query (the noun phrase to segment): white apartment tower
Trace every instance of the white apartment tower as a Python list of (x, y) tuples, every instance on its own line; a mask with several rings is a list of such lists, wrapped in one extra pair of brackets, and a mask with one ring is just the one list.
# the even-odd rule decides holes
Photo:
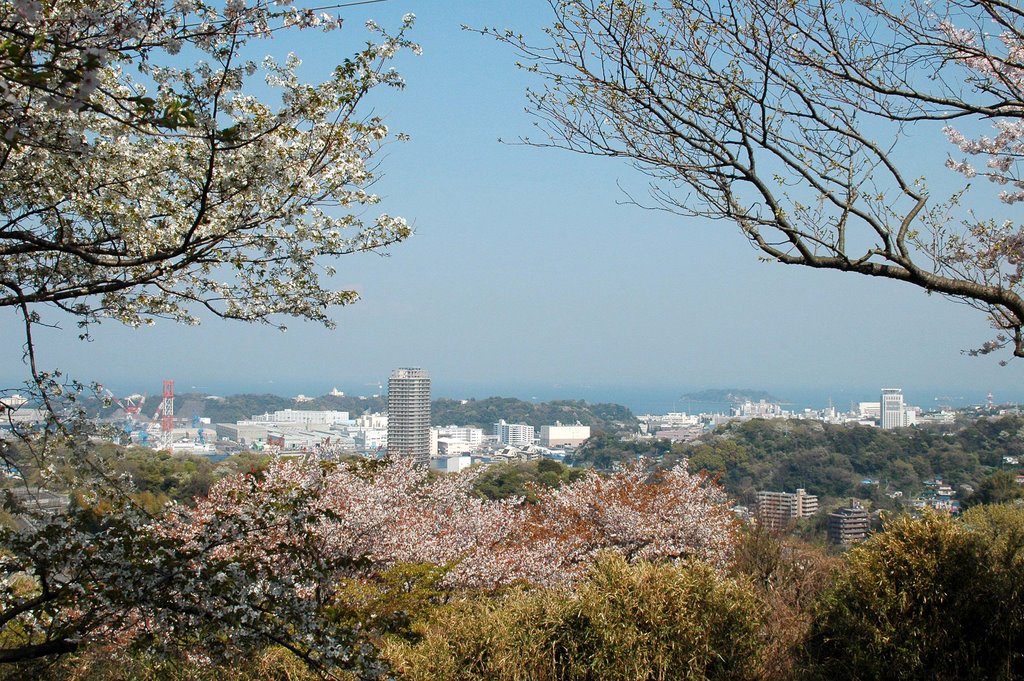
[(388, 408), (388, 454), (393, 457), (412, 457), (416, 463), (425, 466), (429, 464), (431, 447), (431, 412), (430, 379), (426, 371), (419, 368), (400, 368), (393, 371), (389, 377), (387, 402)]
[(893, 429), (907, 426), (906, 410), (902, 390), (897, 388), (883, 388), (881, 391), (880, 410), (880, 424), (882, 429)]

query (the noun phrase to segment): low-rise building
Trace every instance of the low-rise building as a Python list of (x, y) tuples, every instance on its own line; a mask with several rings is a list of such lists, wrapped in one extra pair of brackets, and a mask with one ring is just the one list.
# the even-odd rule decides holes
[(757, 516), (762, 523), (770, 527), (781, 527), (794, 520), (809, 517), (815, 514), (818, 509), (818, 499), (816, 495), (807, 494), (804, 488), (800, 488), (794, 493), (763, 491), (757, 492)]
[(542, 446), (548, 447), (579, 446), (589, 438), (591, 434), (591, 430), (590, 426), (584, 426), (578, 423), (574, 425), (567, 426), (556, 422), (556, 425), (546, 425), (541, 427), (540, 442)]
[(215, 425), (215, 429), (218, 440), (228, 440), (246, 446), (250, 446), (258, 442), (265, 442), (268, 434), (268, 424), (259, 424), (243, 422), (239, 422), (234, 424), (219, 423)]
[(475, 447), (481, 446), (485, 438), (485, 434), (483, 428), (468, 427), (449, 425), (450, 426), (436, 427), (433, 429), (436, 433), (439, 440), (444, 439), (452, 441), (460, 441)]
[(449, 457), (459, 455), (467, 455), (473, 452), (478, 448), (477, 446), (458, 439), (444, 438), (437, 438), (437, 457)]
[(286, 409), (260, 415), (254, 415), (250, 420), (255, 423), (284, 424), (294, 425), (327, 424), (340, 424), (349, 422), (349, 412), (343, 411), (319, 410), (300, 410)]
[(444, 473), (459, 473), (469, 468), (473, 462), (471, 457), (467, 455), (445, 456), (440, 455), (435, 457), (431, 457), (429, 467), (432, 470)]
[(494, 435), (500, 443), (516, 446), (524, 446), (532, 444), (535, 438), (535, 430), (533, 426), (522, 424), (512, 424), (508, 423), (502, 419), (499, 422), (494, 424)]

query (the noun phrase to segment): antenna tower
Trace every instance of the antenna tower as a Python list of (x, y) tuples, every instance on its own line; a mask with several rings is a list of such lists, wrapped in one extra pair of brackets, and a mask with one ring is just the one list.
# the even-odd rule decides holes
[(169, 448), (172, 443), (173, 431), (174, 401), (174, 380), (163, 380), (162, 400), (159, 411), (161, 419), (161, 426), (160, 449)]

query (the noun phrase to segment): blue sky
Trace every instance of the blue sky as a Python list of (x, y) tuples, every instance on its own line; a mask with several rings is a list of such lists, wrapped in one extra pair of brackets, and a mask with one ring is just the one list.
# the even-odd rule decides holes
[[(384, 196), (382, 210), (409, 218), (417, 234), (386, 257), (353, 255), (338, 263), (337, 285), (358, 288), (364, 299), (335, 313), (336, 331), (288, 320), (289, 332), (213, 320), (191, 329), (164, 322), (151, 329), (129, 330), (108, 322), (94, 329), (95, 341), (79, 343), (73, 324), (41, 334), (41, 362), (81, 378), (101, 380), (120, 393), (158, 391), (161, 378), (175, 378), (181, 391), (191, 389), (320, 394), (334, 386), (353, 393), (372, 392), (395, 366), (422, 366), (433, 374), (437, 395), (482, 397), (491, 394), (589, 397), (625, 387), (684, 392), (704, 387), (748, 386), (780, 393), (818, 391), (869, 400), (881, 386), (901, 386), (922, 405), (939, 395), (995, 393), (997, 399), (1023, 399), (1020, 361), (1001, 368), (993, 358), (966, 358), (960, 352), (991, 337), (982, 313), (895, 282), (763, 263), (732, 225), (706, 223), (624, 205), (619, 184), (642, 188), (643, 180), (625, 163), (497, 142), (532, 133), (523, 92), (530, 79), (514, 67), (515, 54), (488, 39), (460, 29), (461, 25), (510, 27), (534, 33), (549, 19), (545, 0), (508, 2), (393, 0), (344, 11), (348, 26), (340, 34), (306, 34), (265, 44), (265, 52), (298, 51), (312, 77), (353, 51), (367, 38), (361, 23), (371, 16), (384, 26), (396, 26), (406, 11), (418, 15), (413, 37), (423, 45), (423, 56), (403, 55), (395, 64), (407, 79), (407, 89), (374, 97), (375, 110), (412, 140), (386, 149), (376, 190)], [(10, 386), (24, 377), (14, 315), (0, 312), (0, 380)]]

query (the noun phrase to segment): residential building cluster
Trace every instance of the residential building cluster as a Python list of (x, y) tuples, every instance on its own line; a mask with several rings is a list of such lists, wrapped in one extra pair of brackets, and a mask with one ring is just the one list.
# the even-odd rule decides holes
[(781, 403), (761, 399), (757, 401), (746, 400), (731, 407), (729, 414), (719, 413), (706, 413), (692, 414), (673, 412), (662, 415), (643, 415), (638, 417), (640, 424), (640, 437), (662, 438), (677, 442), (691, 442), (706, 432), (731, 421), (744, 421), (754, 419), (784, 419), (815, 420), (837, 425), (854, 424), (879, 427), (889, 429), (913, 426), (919, 423), (952, 423), (956, 412), (944, 409), (925, 415), (920, 407), (905, 405), (902, 389), (896, 388), (883, 388), (878, 402), (859, 402), (847, 412), (841, 412), (831, 405), (824, 409), (807, 409), (795, 411), (785, 409)]
[[(386, 455), (410, 457), (418, 463), (442, 471), (460, 471), (472, 465), (521, 460), (529, 461), (545, 457), (559, 460), (590, 437), (590, 427), (579, 424), (566, 425), (559, 422), (541, 426), (539, 434), (533, 425), (499, 420), (489, 429), (463, 425), (431, 426), (431, 378), (424, 369), (407, 367), (394, 370), (388, 380), (387, 414), (369, 413), (354, 417), (343, 411), (288, 409), (253, 416), (235, 423), (213, 424), (216, 440), (226, 448), (246, 448), (292, 454), (311, 453), (324, 457), (353, 454), (375, 458)], [(186, 431), (177, 438), (181, 448), (191, 447)]]
[[(375, 458), (387, 455), (409, 457), (438, 471), (457, 472), (474, 465), (547, 458), (560, 460), (591, 437), (590, 426), (557, 423), (539, 426), (500, 419), (488, 429), (464, 425), (431, 426), (431, 378), (424, 369), (409, 367), (394, 370), (388, 380), (387, 413), (370, 413), (354, 416), (345, 411), (286, 409), (255, 415), (235, 423), (210, 423), (208, 419), (194, 418), (191, 430), (178, 423), (169, 447), (174, 451), (212, 454), (246, 448), (292, 454), (312, 454), (325, 457), (353, 454)], [(843, 414), (831, 406), (822, 410), (789, 411), (780, 403), (764, 400), (739, 402), (726, 414), (690, 414), (679, 412), (641, 416), (639, 437), (689, 442), (717, 426), (732, 421), (754, 419), (814, 419), (836, 424), (856, 423), (888, 429), (907, 427), (923, 422), (952, 420), (955, 412), (943, 410), (924, 415), (921, 409), (906, 404), (901, 388), (882, 388), (879, 401), (860, 402)], [(769, 527), (781, 527), (818, 513), (818, 497), (802, 488), (793, 492), (759, 491), (752, 517)], [(867, 512), (851, 499), (850, 505), (828, 514), (829, 539), (840, 545), (862, 540), (870, 524)], [(937, 479), (926, 484), (926, 493), (910, 501), (915, 508), (928, 507), (951, 513), (960, 511), (955, 491)], [(18, 420), (33, 417), (36, 413), (16, 397), (8, 397), (2, 405)], [(214, 442), (205, 442), (204, 432), (215, 432)], [(879, 484), (866, 478), (861, 484)], [(897, 490), (889, 496), (903, 495)]]

